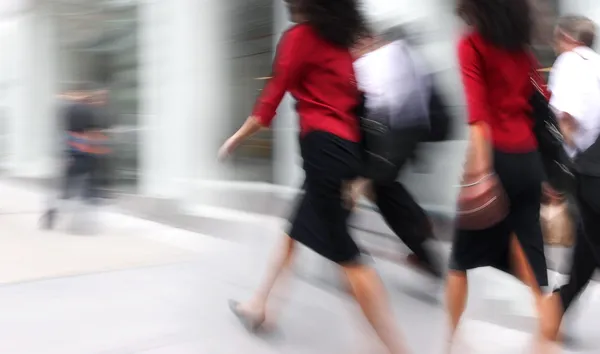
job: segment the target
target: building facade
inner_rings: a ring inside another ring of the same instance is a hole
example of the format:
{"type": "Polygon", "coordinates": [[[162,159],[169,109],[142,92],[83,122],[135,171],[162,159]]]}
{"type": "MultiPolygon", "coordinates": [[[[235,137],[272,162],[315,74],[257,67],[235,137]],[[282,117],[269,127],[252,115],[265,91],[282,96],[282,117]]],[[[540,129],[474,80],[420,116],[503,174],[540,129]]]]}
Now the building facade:
{"type": "MultiPolygon", "coordinates": [[[[0,114],[0,165],[4,173],[15,176],[44,178],[58,174],[60,92],[80,82],[96,82],[110,88],[117,146],[116,167],[121,183],[144,195],[207,202],[219,196],[208,192],[217,187],[254,188],[272,185],[294,188],[302,179],[297,146],[297,125],[290,97],[280,106],[273,131],[262,133],[243,147],[233,160],[221,165],[216,160],[217,150],[222,140],[244,121],[270,72],[270,64],[278,38],[289,24],[283,2],[278,0],[77,0],[5,0],[0,3],[0,114]]],[[[445,0],[401,1],[365,0],[365,10],[377,28],[409,21],[419,34],[420,47],[452,105],[457,133],[455,140],[426,147],[427,161],[410,169],[402,178],[423,204],[446,210],[452,209],[465,148],[464,105],[456,66],[455,42],[462,25],[453,15],[453,3],[445,0]]],[[[600,20],[600,6],[592,7],[585,0],[567,0],[561,11],[584,13],[600,20]]],[[[538,0],[549,12],[550,18],[558,11],[556,1],[538,0]]],[[[542,47],[547,65],[552,61],[551,51],[542,47]]]]}

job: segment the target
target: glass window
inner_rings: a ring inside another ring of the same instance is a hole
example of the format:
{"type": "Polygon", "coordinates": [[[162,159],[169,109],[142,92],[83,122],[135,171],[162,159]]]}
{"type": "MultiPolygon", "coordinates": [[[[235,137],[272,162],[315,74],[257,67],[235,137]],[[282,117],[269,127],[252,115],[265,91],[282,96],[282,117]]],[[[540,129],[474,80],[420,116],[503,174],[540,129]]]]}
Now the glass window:
{"type": "Polygon", "coordinates": [[[101,111],[111,131],[115,151],[112,161],[112,170],[119,188],[128,188],[137,184],[138,164],[138,78],[138,45],[137,40],[138,22],[136,1],[113,0],[78,3],[70,3],[62,2],[53,7],[58,24],[61,41],[61,65],[59,79],[62,83],[62,90],[72,89],[73,83],[91,83],[107,90],[106,102],[101,111]]]}
{"type": "Polygon", "coordinates": [[[558,14],[558,0],[534,0],[532,3],[534,16],[533,16],[536,26],[534,33],[533,44],[535,54],[542,67],[541,72],[547,78],[549,73],[549,69],[553,64],[556,58],[556,56],[552,47],[554,25],[555,25],[558,14]]]}
{"type": "MultiPolygon", "coordinates": [[[[271,65],[273,58],[273,30],[274,26],[273,5],[271,0],[259,0],[238,6],[231,12],[232,20],[235,27],[233,31],[231,67],[233,80],[231,90],[233,98],[232,121],[232,130],[237,129],[252,111],[255,102],[271,72],[271,65]]],[[[241,181],[272,182],[273,178],[273,130],[263,130],[243,144],[238,150],[233,158],[234,166],[234,178],[241,181]]]]}

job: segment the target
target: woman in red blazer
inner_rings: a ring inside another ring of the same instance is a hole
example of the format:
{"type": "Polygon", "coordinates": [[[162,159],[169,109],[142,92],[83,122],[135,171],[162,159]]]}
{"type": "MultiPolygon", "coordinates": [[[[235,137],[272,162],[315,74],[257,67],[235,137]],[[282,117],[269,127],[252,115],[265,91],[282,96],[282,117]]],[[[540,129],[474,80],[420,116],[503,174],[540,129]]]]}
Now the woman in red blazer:
{"type": "Polygon", "coordinates": [[[298,241],[326,258],[342,266],[352,293],[382,341],[392,353],[404,352],[389,308],[384,295],[384,288],[375,271],[363,258],[347,227],[350,210],[342,197],[342,186],[359,176],[361,168],[361,156],[359,123],[355,110],[360,100],[353,68],[353,59],[349,50],[367,31],[364,19],[358,9],[357,0],[287,0],[294,25],[285,32],[279,43],[273,67],[273,74],[257,101],[253,112],[244,124],[221,148],[220,156],[227,156],[244,140],[262,128],[270,126],[285,92],[290,92],[297,102],[296,106],[300,125],[300,147],[305,175],[305,193],[296,208],[291,227],[263,285],[250,301],[243,303],[231,302],[231,310],[251,329],[258,329],[264,323],[268,297],[277,280],[286,273],[293,259],[298,241]]]}
{"type": "Polygon", "coordinates": [[[447,307],[450,315],[452,334],[456,328],[466,305],[467,293],[467,271],[475,268],[489,266],[514,274],[530,287],[539,307],[542,297],[541,287],[547,286],[547,274],[542,233],[539,222],[540,203],[544,173],[533,128],[532,108],[529,101],[535,89],[530,80],[538,65],[529,49],[532,27],[530,7],[527,0],[461,0],[459,4],[459,14],[470,27],[458,43],[459,64],[467,105],[467,121],[469,125],[469,148],[464,177],[465,183],[471,183],[477,177],[494,171],[502,183],[510,202],[509,216],[498,224],[485,230],[456,230],[447,283],[447,307]]]}

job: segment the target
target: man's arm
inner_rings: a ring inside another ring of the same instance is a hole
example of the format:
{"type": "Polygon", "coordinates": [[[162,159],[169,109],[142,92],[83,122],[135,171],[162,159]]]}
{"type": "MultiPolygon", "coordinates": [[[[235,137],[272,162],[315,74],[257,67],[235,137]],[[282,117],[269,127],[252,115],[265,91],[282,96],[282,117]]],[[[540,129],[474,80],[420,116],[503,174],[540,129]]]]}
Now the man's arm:
{"type": "Polygon", "coordinates": [[[575,148],[575,144],[573,138],[575,132],[579,129],[579,125],[574,117],[568,113],[564,112],[560,112],[558,117],[558,121],[559,127],[563,136],[564,142],[570,147],[575,148]]]}

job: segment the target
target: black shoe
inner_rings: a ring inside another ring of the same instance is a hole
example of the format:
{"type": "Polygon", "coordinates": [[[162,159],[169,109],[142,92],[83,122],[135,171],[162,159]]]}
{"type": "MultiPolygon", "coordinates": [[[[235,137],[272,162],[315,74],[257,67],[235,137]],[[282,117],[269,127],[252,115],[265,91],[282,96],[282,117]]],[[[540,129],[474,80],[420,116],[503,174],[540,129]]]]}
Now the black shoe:
{"type": "Polygon", "coordinates": [[[54,228],[55,221],[56,215],[56,211],[54,210],[48,210],[42,217],[40,221],[41,228],[45,230],[50,230],[54,228]]]}

